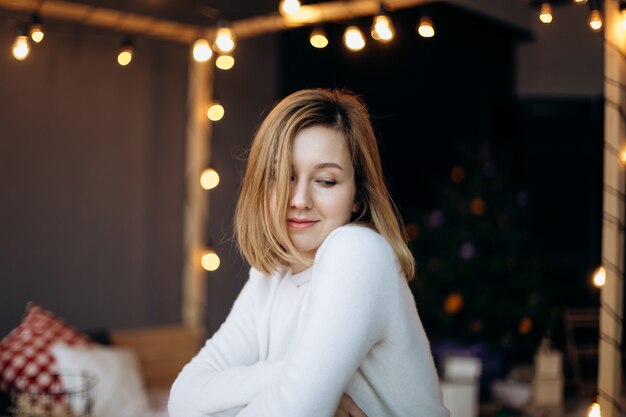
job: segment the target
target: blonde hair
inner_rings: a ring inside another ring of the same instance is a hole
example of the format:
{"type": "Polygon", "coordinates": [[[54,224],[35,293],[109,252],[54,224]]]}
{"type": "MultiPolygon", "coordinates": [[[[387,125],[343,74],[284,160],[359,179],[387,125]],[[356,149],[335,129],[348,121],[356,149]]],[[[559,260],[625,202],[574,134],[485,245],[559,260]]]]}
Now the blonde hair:
{"type": "Polygon", "coordinates": [[[311,264],[312,260],[306,258],[294,246],[289,237],[285,220],[289,201],[292,146],[295,135],[304,128],[321,125],[336,129],[344,135],[354,167],[354,176],[358,211],[350,221],[370,227],[382,235],[393,248],[404,275],[410,280],[414,275],[415,261],[408,247],[398,211],[392,201],[382,174],[382,168],[376,139],[366,107],[360,99],[351,93],[337,90],[309,89],[296,92],[286,97],[275,106],[261,124],[253,140],[235,214],[235,231],[241,252],[249,264],[266,274],[292,263],[311,264]],[[271,193],[275,193],[276,215],[272,215],[270,208],[271,193]]]}

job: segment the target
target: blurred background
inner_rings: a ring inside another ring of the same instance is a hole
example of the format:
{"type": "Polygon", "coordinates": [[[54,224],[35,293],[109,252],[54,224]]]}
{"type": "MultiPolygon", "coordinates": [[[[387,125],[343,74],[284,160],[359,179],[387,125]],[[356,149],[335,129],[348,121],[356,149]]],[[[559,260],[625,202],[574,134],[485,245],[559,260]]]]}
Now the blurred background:
{"type": "MultiPolygon", "coordinates": [[[[417,306],[436,355],[450,349],[469,349],[494,362],[493,376],[504,376],[515,364],[530,363],[543,337],[563,351],[566,344],[564,313],[572,308],[598,308],[600,295],[589,279],[601,260],[603,116],[603,33],[590,28],[587,21],[595,3],[578,6],[569,1],[552,2],[553,21],[548,24],[539,21],[539,3],[516,0],[420,2],[410,7],[386,10],[395,27],[395,38],[385,43],[371,38],[372,15],[321,24],[329,43],[324,49],[310,45],[311,26],[279,30],[237,40],[232,70],[213,70],[213,99],[224,105],[225,117],[211,124],[210,166],[220,174],[220,185],[207,192],[206,243],[218,253],[222,265],[203,279],[204,321],[208,336],[220,327],[249,272],[232,239],[232,215],[245,163],[245,153],[258,124],[276,101],[297,89],[315,87],[346,88],[360,95],[369,107],[379,139],[386,179],[404,220],[419,269],[411,284],[417,306]],[[350,51],[341,40],[348,25],[360,27],[367,42],[361,51],[350,51]],[[416,30],[424,17],[430,17],[435,35],[423,38],[416,30]]],[[[184,232],[190,44],[58,19],[42,20],[46,38],[23,60],[14,59],[10,51],[20,25],[33,19],[13,1],[0,1],[0,310],[0,337],[17,325],[29,300],[37,301],[81,329],[145,326],[181,322],[184,232]],[[127,36],[132,34],[133,54],[131,64],[120,66],[115,58],[127,36]]],[[[85,0],[70,3],[105,8],[201,27],[277,14],[278,1],[146,0],[123,1],[85,0]]]]}

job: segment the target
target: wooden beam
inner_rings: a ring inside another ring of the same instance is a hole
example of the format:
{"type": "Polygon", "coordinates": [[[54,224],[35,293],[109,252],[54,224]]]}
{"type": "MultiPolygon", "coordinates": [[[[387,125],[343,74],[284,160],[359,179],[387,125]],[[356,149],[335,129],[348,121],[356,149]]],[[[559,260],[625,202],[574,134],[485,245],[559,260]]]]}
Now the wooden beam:
{"type": "Polygon", "coordinates": [[[620,160],[619,152],[624,148],[626,127],[623,116],[623,109],[626,104],[623,88],[626,83],[626,37],[622,28],[618,0],[605,0],[604,5],[604,78],[605,82],[604,141],[604,152],[602,248],[602,264],[606,271],[606,282],[601,291],[599,358],[598,359],[598,400],[603,417],[618,417],[621,413],[619,402],[621,390],[622,365],[621,354],[622,335],[624,260],[624,202],[623,197],[625,190],[624,167],[620,160]]]}
{"type": "Polygon", "coordinates": [[[199,182],[202,171],[207,168],[210,160],[211,125],[205,113],[212,96],[213,78],[213,66],[206,62],[201,63],[194,60],[190,52],[189,57],[188,104],[186,138],[186,159],[185,170],[186,188],[184,214],[184,247],[182,320],[185,325],[199,331],[204,330],[206,290],[206,278],[207,272],[201,267],[200,258],[203,249],[206,245],[206,226],[209,220],[209,201],[207,192],[201,187],[199,182]]]}

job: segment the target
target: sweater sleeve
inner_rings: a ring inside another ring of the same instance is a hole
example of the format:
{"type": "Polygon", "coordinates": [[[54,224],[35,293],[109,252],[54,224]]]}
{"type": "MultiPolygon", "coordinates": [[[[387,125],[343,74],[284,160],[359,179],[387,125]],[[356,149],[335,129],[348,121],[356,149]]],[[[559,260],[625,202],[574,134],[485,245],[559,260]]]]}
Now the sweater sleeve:
{"type": "MultiPolygon", "coordinates": [[[[258,339],[255,320],[257,311],[256,305],[259,292],[251,269],[251,275],[235,302],[229,315],[220,328],[193,359],[181,371],[172,387],[168,404],[168,409],[170,417],[191,417],[232,416],[261,392],[277,380],[284,366],[282,361],[269,362],[260,360],[258,339]]],[[[258,281],[265,277],[256,277],[258,281]]]]}
{"type": "Polygon", "coordinates": [[[349,226],[336,229],[325,241],[318,251],[314,265],[309,309],[295,349],[288,361],[283,375],[266,390],[256,397],[236,417],[294,417],[330,417],[334,415],[341,396],[351,378],[373,345],[383,337],[386,319],[384,311],[385,299],[389,297],[389,287],[386,283],[390,276],[395,275],[398,267],[392,250],[384,239],[372,230],[362,227],[349,226]]]}

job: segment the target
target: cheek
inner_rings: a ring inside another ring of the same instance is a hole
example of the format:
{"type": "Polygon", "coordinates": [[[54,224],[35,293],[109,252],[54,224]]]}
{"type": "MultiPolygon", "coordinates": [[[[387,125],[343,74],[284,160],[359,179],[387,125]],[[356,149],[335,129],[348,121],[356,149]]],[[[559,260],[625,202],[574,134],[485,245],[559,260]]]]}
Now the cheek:
{"type": "Polygon", "coordinates": [[[339,217],[340,217],[343,223],[347,223],[349,221],[352,214],[356,206],[353,193],[344,193],[341,197],[337,198],[330,204],[333,207],[329,207],[329,211],[331,210],[339,217]]]}

